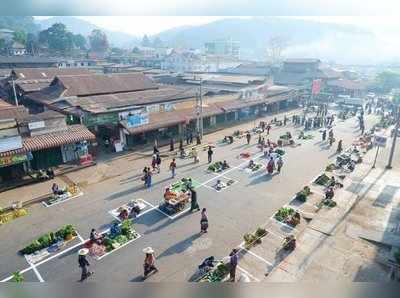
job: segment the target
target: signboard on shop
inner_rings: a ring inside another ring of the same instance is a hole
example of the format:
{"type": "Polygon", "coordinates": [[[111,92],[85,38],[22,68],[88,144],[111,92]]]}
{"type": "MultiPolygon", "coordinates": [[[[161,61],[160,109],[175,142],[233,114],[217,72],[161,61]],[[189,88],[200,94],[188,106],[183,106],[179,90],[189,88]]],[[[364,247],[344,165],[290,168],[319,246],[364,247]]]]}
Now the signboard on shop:
{"type": "Polygon", "coordinates": [[[136,110],[119,113],[119,117],[121,120],[125,120],[127,123],[127,127],[130,128],[141,126],[149,123],[149,113],[145,110],[147,109],[140,109],[136,110]]]}
{"type": "Polygon", "coordinates": [[[39,121],[35,122],[32,122],[28,123],[28,126],[30,130],[33,130],[43,128],[45,127],[45,122],[43,121],[39,121]]]}
{"type": "Polygon", "coordinates": [[[376,146],[382,147],[386,147],[387,141],[387,137],[379,135],[375,135],[374,138],[374,142],[376,146]]]}

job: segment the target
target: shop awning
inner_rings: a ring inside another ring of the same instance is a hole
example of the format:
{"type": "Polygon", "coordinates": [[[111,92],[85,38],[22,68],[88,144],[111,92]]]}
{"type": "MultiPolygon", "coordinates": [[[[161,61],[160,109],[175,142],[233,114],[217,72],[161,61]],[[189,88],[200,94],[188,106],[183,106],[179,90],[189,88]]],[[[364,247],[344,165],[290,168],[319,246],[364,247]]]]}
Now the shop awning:
{"type": "Polygon", "coordinates": [[[85,126],[81,125],[72,125],[68,126],[67,130],[56,132],[48,133],[41,135],[25,138],[23,140],[23,147],[19,149],[4,152],[0,153],[0,157],[11,156],[17,154],[22,154],[26,153],[30,151],[36,151],[51,148],[58,147],[62,145],[75,143],[86,140],[95,140],[95,135],[88,130],[85,126]]]}

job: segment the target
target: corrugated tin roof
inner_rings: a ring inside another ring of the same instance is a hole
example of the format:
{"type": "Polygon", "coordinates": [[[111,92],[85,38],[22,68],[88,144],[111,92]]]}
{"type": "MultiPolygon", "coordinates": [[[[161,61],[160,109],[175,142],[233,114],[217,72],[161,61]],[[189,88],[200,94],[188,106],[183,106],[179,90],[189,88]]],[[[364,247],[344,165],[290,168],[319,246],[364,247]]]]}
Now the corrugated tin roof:
{"type": "Polygon", "coordinates": [[[156,89],[157,85],[148,77],[141,73],[127,73],[125,74],[96,74],[88,75],[66,76],[57,76],[51,85],[58,84],[64,87],[65,89],[62,96],[80,96],[95,95],[115,93],[128,92],[152,89],[156,89]]]}

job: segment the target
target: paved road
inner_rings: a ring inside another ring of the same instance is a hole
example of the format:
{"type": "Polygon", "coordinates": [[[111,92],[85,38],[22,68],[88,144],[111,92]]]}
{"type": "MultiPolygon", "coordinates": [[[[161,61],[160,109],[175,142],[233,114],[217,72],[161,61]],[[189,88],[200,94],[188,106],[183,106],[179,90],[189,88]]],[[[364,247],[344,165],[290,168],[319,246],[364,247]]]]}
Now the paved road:
{"type": "MultiPolygon", "coordinates": [[[[133,172],[86,187],[84,196],[50,208],[37,205],[30,209],[30,215],[17,220],[0,228],[2,247],[0,254],[0,279],[6,278],[12,272],[28,267],[26,260],[17,255],[16,251],[45,232],[54,230],[65,224],[74,224],[82,237],[87,238],[92,227],[102,230],[106,229],[113,219],[108,211],[118,207],[132,199],[141,198],[154,207],[161,202],[163,190],[172,182],[183,177],[191,177],[203,185],[197,189],[200,206],[207,208],[210,227],[207,234],[199,235],[200,213],[185,213],[173,219],[166,216],[156,209],[149,211],[135,220],[135,227],[142,237],[100,260],[91,260],[95,281],[141,281],[143,256],[142,247],[151,246],[156,250],[159,272],[148,279],[150,281],[184,281],[191,280],[198,264],[206,257],[213,255],[217,258],[225,257],[233,247],[237,247],[241,242],[245,233],[252,231],[265,222],[300,189],[305,185],[325,167],[329,159],[334,159],[336,147],[328,148],[320,139],[320,133],[314,130],[315,139],[301,141],[301,145],[295,148],[286,147],[285,162],[281,175],[267,176],[263,172],[253,175],[244,171],[240,168],[249,161],[237,157],[242,151],[250,152],[254,158],[260,153],[254,136],[250,146],[244,144],[244,140],[236,140],[232,145],[220,146],[215,149],[214,160],[227,160],[232,168],[221,176],[206,173],[207,164],[205,151],[200,153],[200,164],[193,164],[191,160],[178,160],[177,176],[175,180],[170,179],[170,173],[163,169],[161,174],[153,176],[153,186],[150,190],[144,189],[140,180],[132,179],[139,169],[132,169],[133,172]],[[220,178],[238,181],[232,187],[218,193],[210,187],[220,178]]],[[[77,262],[78,247],[38,266],[33,270],[28,270],[25,275],[26,280],[38,281],[41,277],[45,281],[75,281],[79,279],[79,270],[77,262]]],[[[342,139],[345,148],[359,132],[356,126],[356,119],[352,118],[344,122],[337,122],[334,128],[337,139],[342,139]]],[[[285,128],[273,128],[270,139],[276,141],[278,136],[289,130],[297,137],[299,131],[290,125],[285,128]]],[[[370,116],[366,125],[376,120],[374,116],[370,116]]],[[[256,161],[264,162],[262,158],[256,161]]]]}

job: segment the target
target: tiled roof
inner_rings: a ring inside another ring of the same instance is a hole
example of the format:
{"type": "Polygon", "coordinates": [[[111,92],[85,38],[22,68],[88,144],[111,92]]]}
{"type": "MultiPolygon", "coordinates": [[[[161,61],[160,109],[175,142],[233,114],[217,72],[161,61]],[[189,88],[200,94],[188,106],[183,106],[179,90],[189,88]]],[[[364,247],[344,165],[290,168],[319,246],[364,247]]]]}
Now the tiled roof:
{"type": "Polygon", "coordinates": [[[111,74],[107,75],[103,74],[81,75],[75,76],[57,76],[51,85],[59,84],[65,88],[62,96],[80,96],[95,95],[128,92],[152,89],[156,89],[157,85],[148,77],[141,73],[128,73],[126,74],[111,74]]]}
{"type": "Polygon", "coordinates": [[[30,151],[36,151],[45,149],[50,148],[58,147],[65,144],[70,144],[85,140],[92,140],[96,138],[85,126],[81,125],[70,125],[66,131],[49,133],[41,135],[25,138],[23,140],[23,147],[20,149],[13,150],[0,153],[0,157],[11,156],[17,154],[22,154],[26,153],[30,151]]]}
{"type": "Polygon", "coordinates": [[[367,82],[363,81],[357,81],[345,79],[339,79],[337,80],[329,81],[326,83],[330,86],[332,86],[350,90],[364,90],[367,88],[368,84],[367,82]]]}

